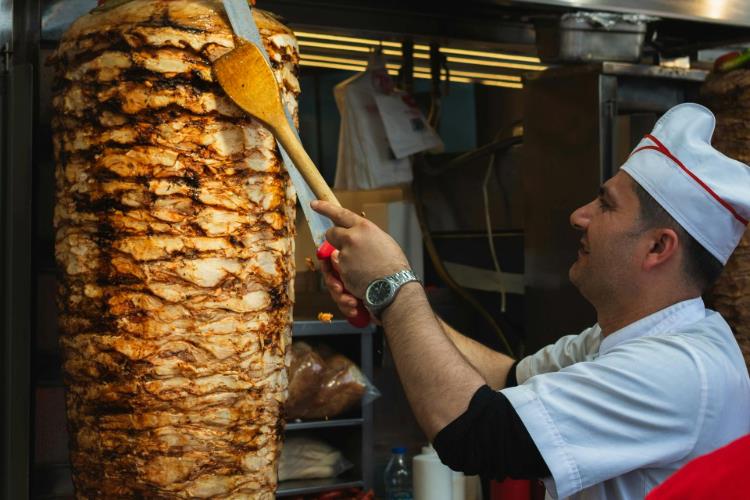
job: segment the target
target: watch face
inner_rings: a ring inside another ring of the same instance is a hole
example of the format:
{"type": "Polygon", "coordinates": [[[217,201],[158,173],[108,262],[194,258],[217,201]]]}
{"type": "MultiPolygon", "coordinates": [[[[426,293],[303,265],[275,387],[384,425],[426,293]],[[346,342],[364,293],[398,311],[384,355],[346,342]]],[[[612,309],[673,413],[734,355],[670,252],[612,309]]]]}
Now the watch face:
{"type": "Polygon", "coordinates": [[[378,280],[371,285],[367,291],[367,302],[376,306],[381,304],[389,298],[392,290],[392,284],[386,280],[378,280]]]}

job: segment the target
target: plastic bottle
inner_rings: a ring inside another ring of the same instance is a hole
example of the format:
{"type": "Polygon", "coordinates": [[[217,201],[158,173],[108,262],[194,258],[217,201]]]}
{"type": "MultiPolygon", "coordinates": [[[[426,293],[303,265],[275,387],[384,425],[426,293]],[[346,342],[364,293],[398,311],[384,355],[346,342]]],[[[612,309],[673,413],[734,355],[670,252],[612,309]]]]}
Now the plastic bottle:
{"type": "Polygon", "coordinates": [[[412,500],[412,477],[405,457],[406,449],[402,447],[397,447],[392,449],[392,455],[385,469],[385,480],[386,500],[412,500]]]}

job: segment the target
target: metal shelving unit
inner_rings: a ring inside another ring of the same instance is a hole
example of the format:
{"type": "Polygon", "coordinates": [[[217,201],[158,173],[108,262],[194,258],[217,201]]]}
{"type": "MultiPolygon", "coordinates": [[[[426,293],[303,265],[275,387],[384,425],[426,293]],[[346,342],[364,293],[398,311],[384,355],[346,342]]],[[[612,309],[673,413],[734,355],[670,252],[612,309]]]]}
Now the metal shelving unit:
{"type": "Polygon", "coordinates": [[[327,479],[292,481],[285,482],[277,491],[277,497],[280,498],[296,495],[318,493],[328,491],[335,489],[342,489],[358,487],[365,487],[364,481],[358,480],[348,480],[337,478],[327,479]]]}
{"type": "MultiPolygon", "coordinates": [[[[354,468],[337,478],[287,481],[280,483],[277,492],[279,498],[295,495],[310,494],[332,490],[356,487],[371,488],[373,484],[373,416],[371,404],[363,404],[360,408],[360,416],[348,416],[326,420],[304,421],[289,422],[286,427],[286,433],[304,432],[308,435],[317,436],[323,434],[326,441],[336,437],[338,441],[346,442],[349,448],[344,451],[345,458],[354,464],[354,468]]],[[[347,350],[340,348],[345,342],[350,350],[344,354],[352,355],[352,343],[358,343],[358,359],[353,359],[359,366],[363,374],[371,381],[373,376],[373,342],[372,335],[376,329],[372,325],[364,329],[355,328],[343,319],[325,323],[316,320],[304,321],[294,321],[293,330],[293,339],[313,340],[325,343],[338,352],[347,350]]]]}
{"type": "Polygon", "coordinates": [[[364,422],[364,418],[347,418],[345,419],[340,419],[309,421],[303,421],[286,423],[286,431],[303,430],[329,428],[342,427],[361,426],[364,422]]]}

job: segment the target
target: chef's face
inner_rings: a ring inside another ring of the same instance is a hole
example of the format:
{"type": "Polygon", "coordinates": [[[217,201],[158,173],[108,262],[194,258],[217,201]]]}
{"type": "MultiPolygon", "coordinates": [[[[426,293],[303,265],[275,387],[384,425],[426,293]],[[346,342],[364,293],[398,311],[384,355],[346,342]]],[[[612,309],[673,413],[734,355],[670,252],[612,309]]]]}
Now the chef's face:
{"type": "Polygon", "coordinates": [[[634,190],[632,177],[621,171],[603,185],[598,196],[591,202],[579,208],[570,215],[571,225],[582,232],[581,243],[577,259],[568,272],[572,282],[587,299],[595,306],[603,301],[617,300],[625,294],[637,291],[637,274],[640,267],[637,250],[641,232],[639,219],[640,203],[634,190]]]}

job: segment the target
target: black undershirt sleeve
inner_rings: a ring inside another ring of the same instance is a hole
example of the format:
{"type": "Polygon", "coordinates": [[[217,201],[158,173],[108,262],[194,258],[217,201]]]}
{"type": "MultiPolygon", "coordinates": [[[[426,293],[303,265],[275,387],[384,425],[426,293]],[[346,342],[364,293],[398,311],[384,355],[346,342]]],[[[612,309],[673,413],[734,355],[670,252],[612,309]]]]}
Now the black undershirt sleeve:
{"type": "Polygon", "coordinates": [[[509,371],[506,379],[506,383],[505,387],[514,387],[518,385],[516,372],[517,366],[519,362],[517,359],[512,365],[509,371]]]}
{"type": "MultiPolygon", "coordinates": [[[[485,385],[479,388],[472,398],[467,411],[440,431],[435,437],[433,445],[443,463],[455,470],[464,472],[469,475],[479,474],[484,477],[499,480],[509,477],[517,479],[538,479],[550,476],[548,467],[520,418],[508,399],[502,394],[485,385]]],[[[515,366],[511,369],[515,374],[515,366]]]]}

